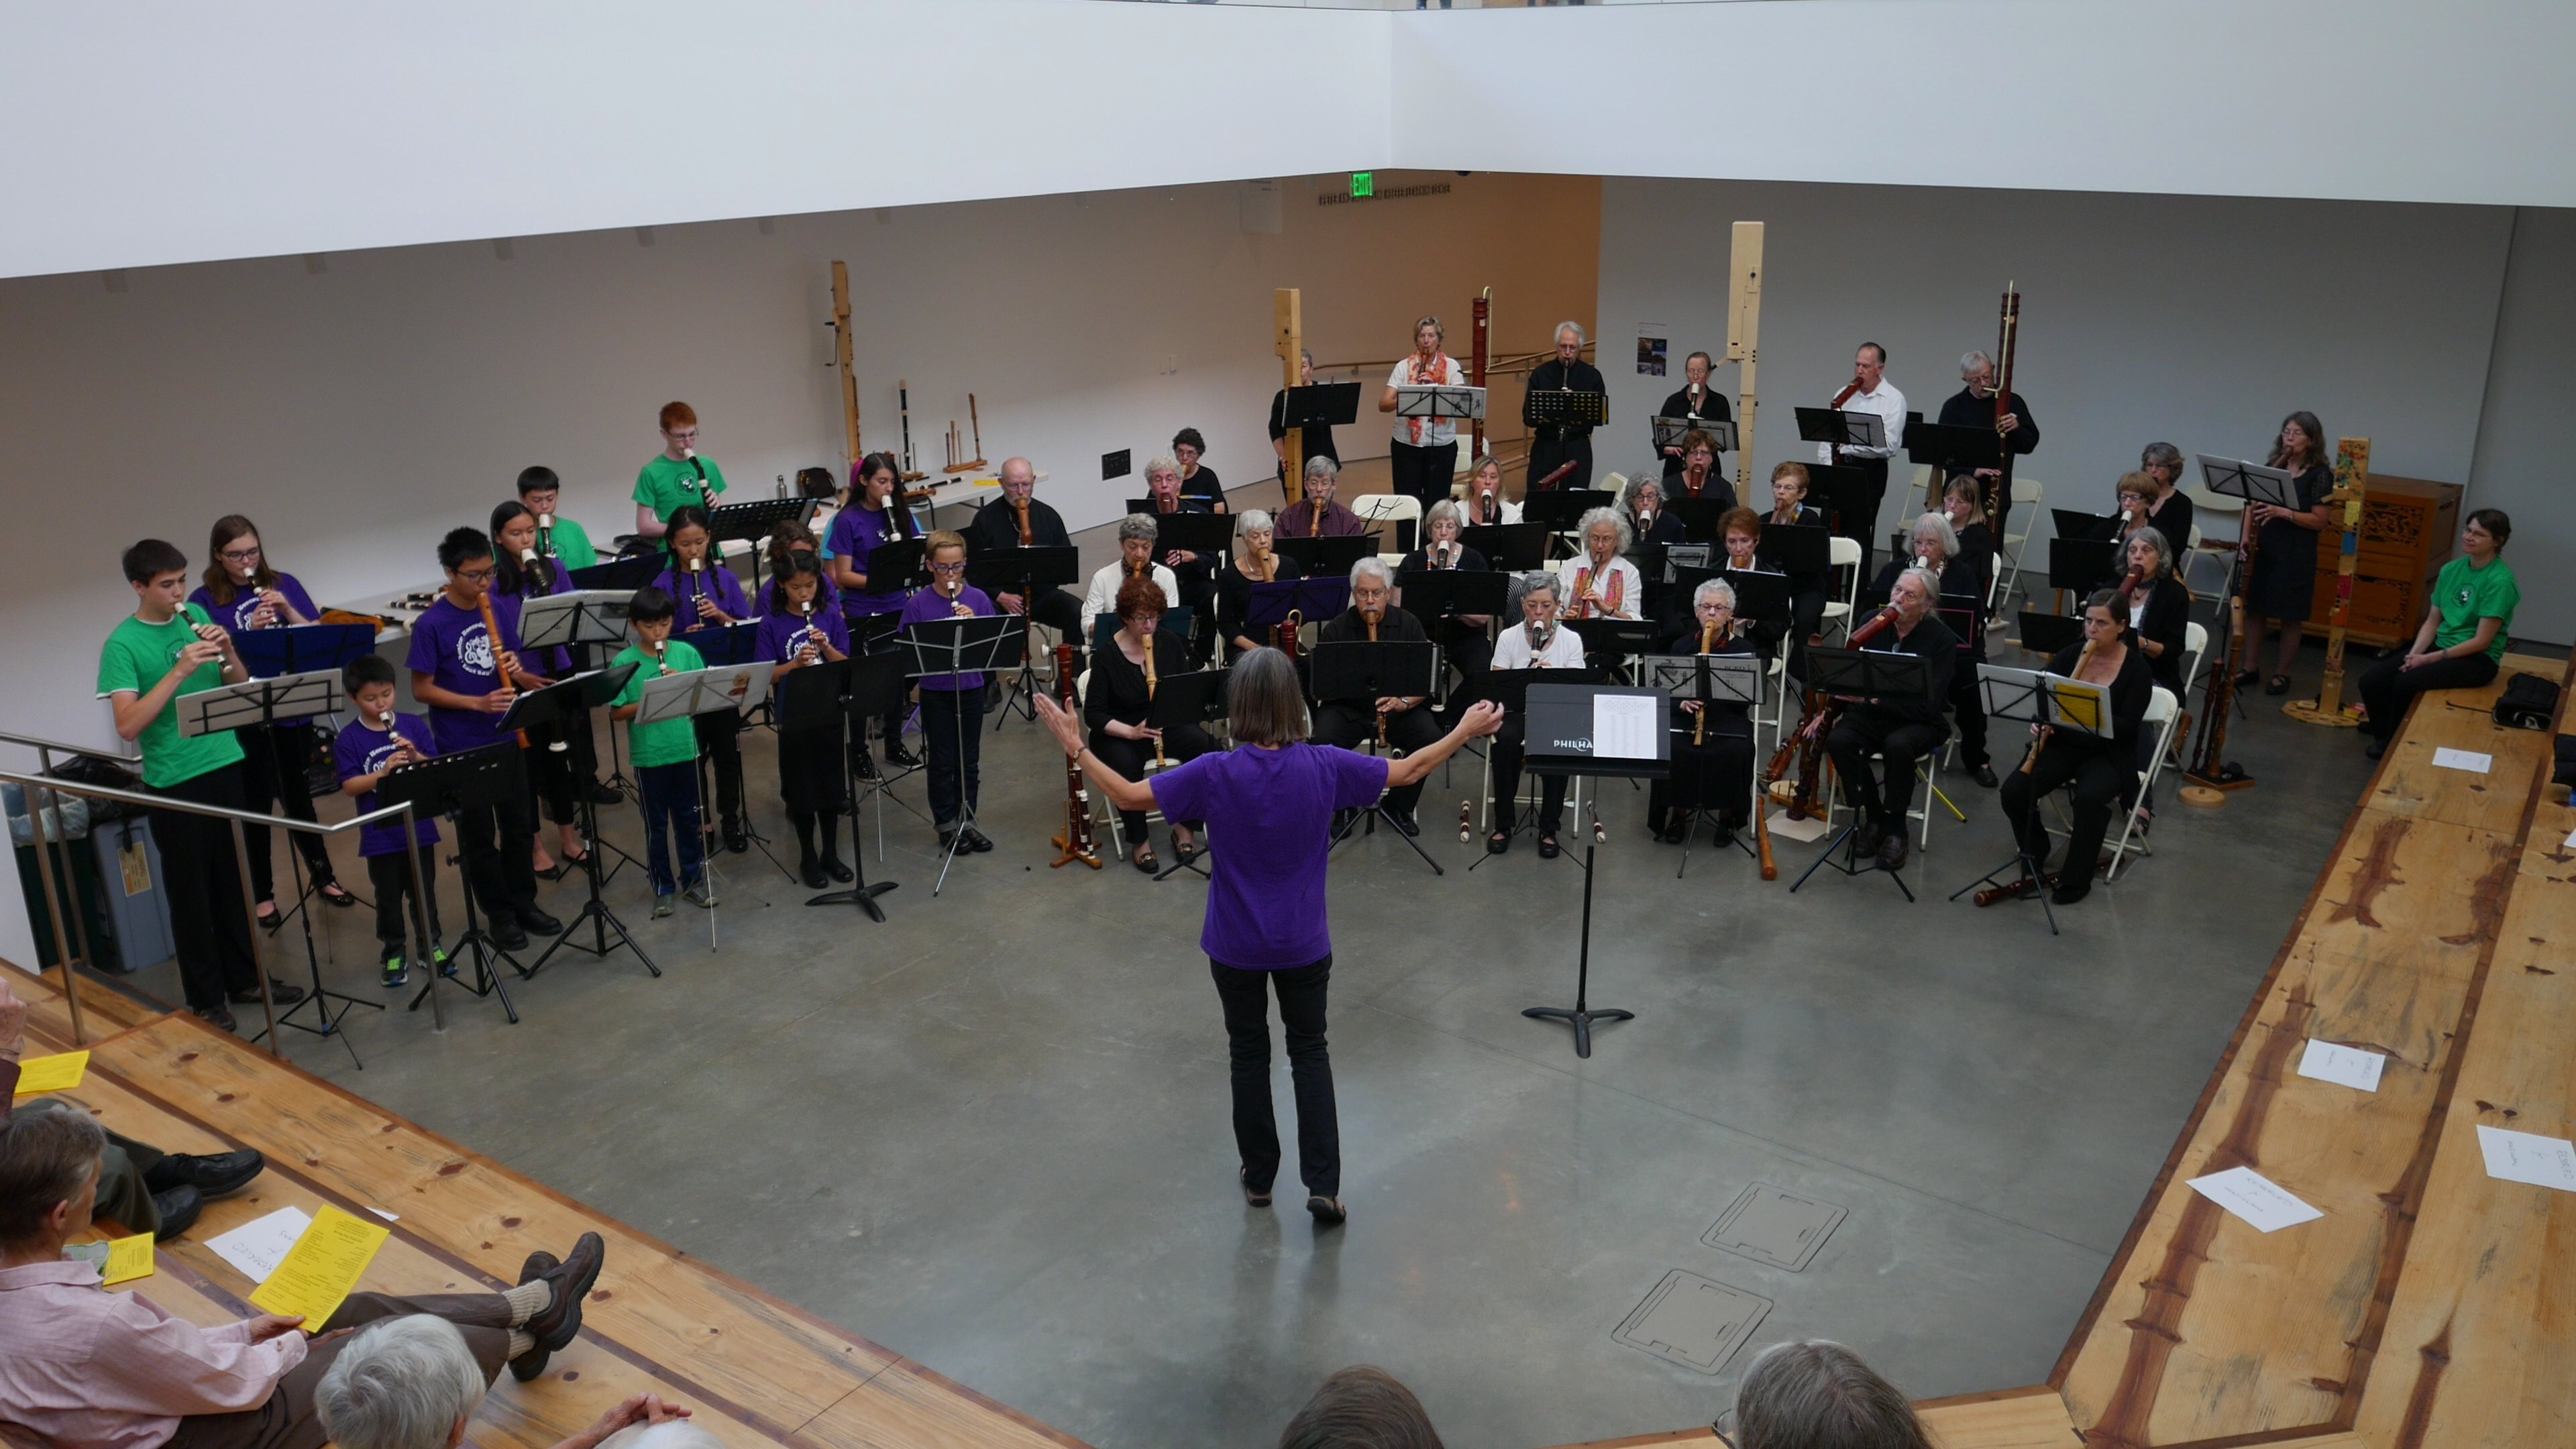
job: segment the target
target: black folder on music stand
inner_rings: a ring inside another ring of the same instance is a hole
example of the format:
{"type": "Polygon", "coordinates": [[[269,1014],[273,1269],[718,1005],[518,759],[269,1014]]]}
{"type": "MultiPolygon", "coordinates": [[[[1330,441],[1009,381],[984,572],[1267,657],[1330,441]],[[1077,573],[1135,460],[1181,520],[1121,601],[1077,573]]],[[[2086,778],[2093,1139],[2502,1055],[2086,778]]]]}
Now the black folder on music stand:
{"type": "Polygon", "coordinates": [[[1667,510],[1684,521],[1686,539],[1693,543],[1720,544],[1719,521],[1725,513],[1735,506],[1717,498],[1674,497],[1665,501],[1667,510]]]}
{"type": "Polygon", "coordinates": [[[617,559],[567,571],[567,577],[581,590],[613,590],[629,593],[653,583],[668,565],[666,556],[658,552],[617,559]]]}
{"type": "Polygon", "coordinates": [[[1526,427],[1557,426],[1591,427],[1605,425],[1608,420],[1608,398],[1606,393],[1552,389],[1533,389],[1525,392],[1521,419],[1526,427]]]}
{"type": "Polygon", "coordinates": [[[1294,429],[1326,427],[1352,424],[1356,421],[1362,386],[1358,380],[1286,388],[1282,427],[1294,429]]]}
{"type": "Polygon", "coordinates": [[[927,585],[930,581],[925,562],[925,540],[917,538],[890,540],[871,550],[866,561],[867,584],[862,592],[871,595],[892,595],[927,585]]]}
{"type": "Polygon", "coordinates": [[[2059,538],[2098,541],[2116,537],[2122,524],[2117,512],[2107,515],[2096,515],[2080,510],[2061,508],[2050,508],[2054,536],[2059,538]]]}
{"type": "Polygon", "coordinates": [[[2055,537],[2049,541],[2049,587],[2081,594],[2103,584],[2115,571],[2121,547],[2117,541],[2055,537]]]}
{"type": "Polygon", "coordinates": [[[1828,528],[1818,525],[1765,524],[1757,543],[1756,558],[1791,576],[1822,575],[1830,566],[1830,540],[1834,536],[1828,528]]]}
{"type": "Polygon", "coordinates": [[[1796,407],[1794,411],[1801,440],[1839,447],[1886,448],[1885,419],[1877,413],[1858,410],[1839,411],[1831,408],[1796,407]]]}
{"type": "Polygon", "coordinates": [[[2000,468],[2003,464],[2002,440],[1992,427],[1965,427],[1910,421],[1904,433],[1905,454],[1911,462],[1933,466],[1943,477],[1985,468],[2000,468]]]}
{"type": "Polygon", "coordinates": [[[1509,610],[1509,573],[1500,571],[1479,571],[1422,569],[1400,573],[1397,583],[1404,596],[1402,607],[1416,616],[1431,631],[1440,620],[1459,614],[1501,615],[1509,610]]]}
{"type": "Polygon", "coordinates": [[[1348,604],[1349,582],[1345,574],[1250,584],[1245,615],[1246,629],[1260,638],[1258,631],[1284,624],[1292,610],[1299,615],[1301,623],[1320,624],[1342,613],[1348,604]]]}
{"type": "Polygon", "coordinates": [[[1521,523],[1471,526],[1460,529],[1459,541],[1463,546],[1474,548],[1494,567],[1513,572],[1535,571],[1543,567],[1550,530],[1544,523],[1525,521],[1521,523]]]}
{"type": "Polygon", "coordinates": [[[1297,538],[1274,535],[1273,551],[1295,560],[1306,578],[1347,574],[1361,558],[1373,556],[1379,551],[1373,534],[1297,538]]]}

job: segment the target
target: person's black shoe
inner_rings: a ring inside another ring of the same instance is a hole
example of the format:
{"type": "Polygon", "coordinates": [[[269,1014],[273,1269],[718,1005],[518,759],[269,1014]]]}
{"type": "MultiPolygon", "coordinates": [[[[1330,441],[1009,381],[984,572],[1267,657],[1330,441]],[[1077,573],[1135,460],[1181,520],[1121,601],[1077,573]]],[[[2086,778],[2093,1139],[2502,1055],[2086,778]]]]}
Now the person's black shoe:
{"type": "Polygon", "coordinates": [[[591,1291],[602,1266],[605,1244],[598,1233],[584,1233],[578,1238],[569,1256],[555,1267],[540,1272],[551,1288],[551,1299],[546,1309],[533,1316],[522,1326],[534,1341],[537,1349],[549,1353],[561,1350],[576,1338],[582,1323],[582,1303],[591,1291]]]}
{"type": "MultiPolygon", "coordinates": [[[[273,1005],[282,1007],[303,1000],[307,994],[305,989],[271,975],[269,979],[269,1000],[273,1005]]],[[[228,992],[229,1002],[238,1005],[256,1004],[263,999],[256,989],[248,992],[228,992]]]]}
{"type": "Polygon", "coordinates": [[[2069,879],[2066,873],[2061,872],[2051,898],[2054,905],[2069,905],[2079,902],[2089,894],[2091,883],[2089,876],[2079,876],[2069,879]]]}
{"type": "Polygon", "coordinates": [[[939,846],[942,852],[949,852],[954,847],[960,851],[969,848],[958,844],[959,832],[954,826],[941,825],[937,832],[939,846]]]}
{"type": "Polygon", "coordinates": [[[823,857],[822,868],[826,876],[833,882],[846,884],[854,881],[854,874],[851,868],[834,854],[823,857]]]}
{"type": "Polygon", "coordinates": [[[199,1218],[204,1200],[198,1189],[191,1185],[184,1185],[151,1194],[159,1218],[159,1225],[155,1232],[155,1241],[166,1241],[186,1231],[199,1218]]]}
{"type": "Polygon", "coordinates": [[[1488,836],[1486,847],[1489,854],[1500,855],[1508,852],[1513,834],[1508,831],[1496,830],[1488,836]]]}
{"type": "Polygon", "coordinates": [[[1337,809],[1332,816],[1330,833],[1333,838],[1339,838],[1349,831],[1360,812],[1355,809],[1337,809]]]}
{"type": "Polygon", "coordinates": [[[1347,1211],[1337,1198],[1318,1195],[1313,1195],[1308,1198],[1307,1208],[1319,1227],[1337,1226],[1347,1221],[1347,1211]]]}
{"type": "Polygon", "coordinates": [[[506,953],[527,950],[530,940],[528,932],[518,924],[514,922],[496,922],[489,932],[493,945],[506,953]]]}
{"type": "Polygon", "coordinates": [[[963,826],[960,832],[964,839],[964,849],[981,854],[995,849],[994,843],[974,826],[963,826]]]}
{"type": "Polygon", "coordinates": [[[858,780],[873,781],[879,778],[875,760],[869,755],[860,755],[854,760],[853,773],[858,780]]]}
{"type": "Polygon", "coordinates": [[[1690,817],[1677,810],[1657,838],[1665,844],[1681,844],[1688,840],[1691,830],[1690,817]]]}
{"type": "Polygon", "coordinates": [[[923,760],[909,751],[899,742],[888,742],[883,749],[886,762],[900,769],[917,769],[923,765],[923,760]]]}
{"type": "Polygon", "coordinates": [[[519,924],[533,935],[552,936],[560,934],[563,928],[559,920],[541,909],[531,908],[516,912],[519,924]]]}
{"type": "Polygon", "coordinates": [[[228,1153],[200,1155],[170,1153],[163,1156],[145,1176],[146,1189],[159,1192],[183,1186],[195,1188],[203,1198],[215,1198],[240,1190],[264,1170],[265,1160],[259,1152],[247,1149],[228,1153]]]}
{"type": "Polygon", "coordinates": [[[206,1006],[192,1007],[191,1012],[200,1019],[224,1032],[234,1032],[237,1028],[236,1020],[224,1004],[217,1003],[206,1006]]]}
{"type": "MultiPolygon", "coordinates": [[[[544,1373],[550,1359],[550,1350],[538,1346],[508,1361],[513,1378],[521,1382],[533,1381],[544,1373]]],[[[557,1269],[561,1263],[549,1252],[540,1250],[530,1254],[525,1261],[517,1282],[521,1286],[557,1269]]]]}
{"type": "Polygon", "coordinates": [[[603,781],[593,780],[588,789],[588,798],[592,804],[614,806],[624,802],[624,794],[617,786],[603,781]]]}
{"type": "Polygon", "coordinates": [[[725,821],[722,827],[722,837],[726,849],[732,853],[740,854],[747,853],[750,848],[748,835],[741,821],[737,819],[725,821]]]}
{"type": "Polygon", "coordinates": [[[1715,827],[1715,844],[1722,849],[1735,843],[1738,823],[1729,817],[1721,815],[1715,827]]]}
{"type": "Polygon", "coordinates": [[[2248,688],[2260,682],[2261,676],[2258,669],[2245,669],[2236,676],[2234,682],[2235,686],[2239,688],[2248,688]]]}
{"type": "Polygon", "coordinates": [[[1399,832],[1409,838],[1418,838],[1420,834],[1420,826],[1412,812],[1398,812],[1390,808],[1385,813],[1390,823],[1399,832]]]}
{"type": "Polygon", "coordinates": [[[1542,859],[1555,859],[1561,854],[1561,847],[1553,831],[1541,830],[1537,837],[1537,852],[1542,859]]]}
{"type": "Polygon", "coordinates": [[[1999,786],[1999,778],[1989,763],[1980,762],[1970,773],[1976,784],[1983,788],[1994,789],[1999,786]]]}
{"type": "Polygon", "coordinates": [[[2387,742],[2374,737],[2366,747],[2365,753],[2367,758],[2375,761],[2383,757],[2387,746],[2387,742]]]}
{"type": "Polygon", "coordinates": [[[1902,829],[1889,832],[1878,848],[1877,857],[1880,868],[1890,872],[1900,871],[1907,862],[1909,852],[1907,838],[1902,829]]]}
{"type": "Polygon", "coordinates": [[[1858,826],[1855,842],[1858,852],[1864,855],[1871,855],[1878,852],[1888,833],[1883,823],[1873,818],[1867,818],[1858,826]]]}
{"type": "Polygon", "coordinates": [[[806,857],[800,862],[800,877],[808,888],[818,890],[825,889],[829,883],[829,879],[825,874],[818,858],[806,857]]]}

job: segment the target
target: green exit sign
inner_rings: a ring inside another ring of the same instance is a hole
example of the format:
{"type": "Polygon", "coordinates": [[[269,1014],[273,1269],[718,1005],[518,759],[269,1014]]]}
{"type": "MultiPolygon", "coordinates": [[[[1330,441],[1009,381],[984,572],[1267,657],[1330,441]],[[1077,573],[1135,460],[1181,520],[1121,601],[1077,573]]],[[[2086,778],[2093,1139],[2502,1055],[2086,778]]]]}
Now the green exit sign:
{"type": "Polygon", "coordinates": [[[1374,172],[1353,172],[1350,179],[1350,194],[1355,198],[1373,197],[1374,192],[1374,172]]]}

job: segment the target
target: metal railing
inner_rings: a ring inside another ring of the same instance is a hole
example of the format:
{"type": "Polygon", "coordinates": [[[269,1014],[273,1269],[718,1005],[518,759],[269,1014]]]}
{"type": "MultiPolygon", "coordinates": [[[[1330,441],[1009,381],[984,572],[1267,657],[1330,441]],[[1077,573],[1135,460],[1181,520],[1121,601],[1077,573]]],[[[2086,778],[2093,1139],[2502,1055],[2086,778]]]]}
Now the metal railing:
{"type": "MultiPolygon", "coordinates": [[[[383,807],[330,826],[266,813],[196,803],[163,795],[63,779],[52,774],[55,753],[105,761],[129,768],[140,766],[140,756],[113,753],[93,747],[0,731],[0,743],[35,749],[39,758],[38,774],[0,769],[0,782],[19,784],[25,791],[42,892],[70,1012],[75,1046],[87,1047],[85,1018],[73,969],[74,959],[97,970],[75,886],[68,908],[58,890],[53,847],[63,847],[63,879],[71,879],[70,837],[55,841],[44,820],[55,795],[115,801],[151,810],[191,814],[230,821],[243,906],[271,1055],[284,1059],[268,971],[259,959],[256,906],[243,830],[250,824],[329,837],[400,818],[416,896],[425,906],[411,922],[416,933],[426,931],[428,884],[422,875],[417,844],[417,815],[411,802],[383,807]],[[76,959],[63,923],[68,914],[80,949],[76,959]]],[[[429,963],[428,994],[435,1032],[445,1031],[432,939],[421,940],[417,959],[429,963]]]]}

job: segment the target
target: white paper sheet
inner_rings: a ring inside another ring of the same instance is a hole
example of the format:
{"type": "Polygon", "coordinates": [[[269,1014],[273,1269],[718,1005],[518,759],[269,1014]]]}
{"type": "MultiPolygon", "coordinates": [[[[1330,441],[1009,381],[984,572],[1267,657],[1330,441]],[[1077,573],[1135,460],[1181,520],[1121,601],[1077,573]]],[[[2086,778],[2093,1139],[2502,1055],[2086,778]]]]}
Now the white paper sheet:
{"type": "Polygon", "coordinates": [[[2312,1039],[2307,1041],[2303,1055],[2296,1069],[2299,1075],[2347,1086],[2368,1092],[2376,1092],[2386,1058],[2378,1053],[2312,1039]]]}
{"type": "Polygon", "coordinates": [[[310,1216],[290,1205],[207,1241],[207,1246],[255,1283],[264,1283],[310,1225],[310,1216]]]}
{"type": "Polygon", "coordinates": [[[2269,1233],[2281,1228],[2322,1217],[2322,1211],[2302,1201],[2247,1167],[2239,1167],[2189,1180],[2187,1185],[2262,1232],[2269,1233]]]}
{"type": "Polygon", "coordinates": [[[2567,1139],[2548,1137],[2479,1125],[2478,1134],[2486,1168],[2491,1177],[2576,1192],[2576,1144],[2567,1139]]]}
{"type": "Polygon", "coordinates": [[[381,1208],[371,1206],[366,1210],[388,1222],[399,1222],[399,1215],[381,1208]]]}
{"type": "Polygon", "coordinates": [[[2563,844],[2564,848],[2572,849],[2576,849],[2576,832],[2572,832],[2563,844]]]}
{"type": "Polygon", "coordinates": [[[1596,759],[1654,759],[1657,754],[1656,732],[1661,726],[1658,697],[1604,693],[1594,696],[1593,755],[1596,759]]]}
{"type": "Polygon", "coordinates": [[[2455,769],[2482,774],[2491,772],[2492,758],[2490,754],[2470,752],[2440,746],[2434,752],[2433,763],[2436,767],[2455,769]]]}

